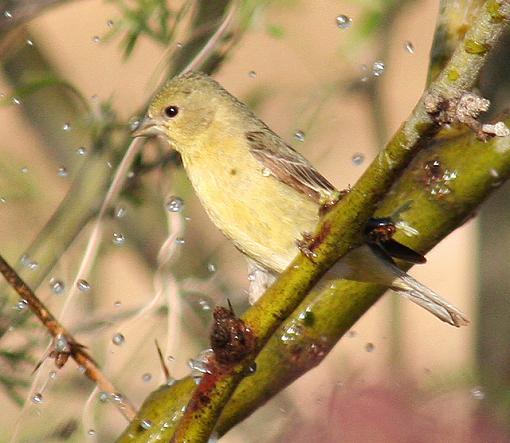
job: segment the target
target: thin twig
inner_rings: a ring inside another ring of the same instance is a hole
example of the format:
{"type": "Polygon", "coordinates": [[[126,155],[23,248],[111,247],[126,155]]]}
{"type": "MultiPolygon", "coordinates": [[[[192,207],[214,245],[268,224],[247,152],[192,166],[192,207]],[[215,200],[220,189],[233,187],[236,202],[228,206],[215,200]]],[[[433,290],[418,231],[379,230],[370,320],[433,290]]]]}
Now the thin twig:
{"type": "Polygon", "coordinates": [[[185,73],[189,71],[199,69],[210,56],[215,49],[218,43],[225,34],[229,27],[235,15],[238,5],[237,0],[234,0],[230,6],[230,9],[222,23],[199,52],[182,71],[181,73],[185,73]]]}
{"type": "Polygon", "coordinates": [[[73,0],[4,0],[0,2],[0,10],[3,15],[0,21],[0,34],[13,28],[34,18],[35,17],[47,8],[71,2],[73,0]]]}
{"type": "Polygon", "coordinates": [[[0,255],[0,271],[10,285],[26,303],[53,337],[55,339],[63,339],[69,348],[69,354],[83,370],[84,374],[95,383],[103,391],[108,393],[111,397],[115,399],[120,411],[129,422],[136,416],[136,410],[126,398],[117,394],[116,388],[105,376],[89,354],[85,350],[51,313],[28,286],[19,276],[13,268],[0,255]]]}

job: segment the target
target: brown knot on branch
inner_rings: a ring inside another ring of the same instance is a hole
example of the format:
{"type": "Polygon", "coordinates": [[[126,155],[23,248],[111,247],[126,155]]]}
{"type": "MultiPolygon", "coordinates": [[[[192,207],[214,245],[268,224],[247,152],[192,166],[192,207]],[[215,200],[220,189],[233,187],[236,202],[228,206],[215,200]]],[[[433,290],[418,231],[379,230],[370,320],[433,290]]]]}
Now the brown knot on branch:
{"type": "Polygon", "coordinates": [[[236,317],[229,301],[229,308],[218,306],[214,309],[213,315],[214,321],[210,337],[211,345],[217,362],[221,365],[230,365],[241,361],[255,350],[256,338],[250,328],[240,319],[236,317]]]}
{"type": "Polygon", "coordinates": [[[510,135],[510,131],[503,122],[498,122],[494,124],[482,124],[478,119],[481,113],[488,111],[490,104],[489,100],[474,93],[466,91],[462,93],[458,97],[446,98],[435,91],[431,91],[425,95],[424,100],[425,110],[437,124],[441,126],[455,124],[464,124],[474,131],[477,137],[481,140],[486,140],[492,136],[505,136],[510,135]]]}

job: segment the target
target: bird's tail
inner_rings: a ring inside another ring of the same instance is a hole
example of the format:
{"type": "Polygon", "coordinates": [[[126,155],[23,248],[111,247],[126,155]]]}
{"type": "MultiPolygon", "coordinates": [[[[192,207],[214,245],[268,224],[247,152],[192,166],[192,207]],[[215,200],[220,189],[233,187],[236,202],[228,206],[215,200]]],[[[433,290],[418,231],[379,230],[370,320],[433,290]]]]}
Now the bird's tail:
{"type": "Polygon", "coordinates": [[[332,267],[326,275],[326,279],[339,278],[376,283],[389,287],[401,295],[427,310],[443,321],[457,327],[469,324],[463,313],[426,286],[420,283],[401,269],[382,251],[375,247],[364,245],[351,251],[332,267]]]}
{"type": "Polygon", "coordinates": [[[465,317],[463,313],[436,293],[429,288],[425,286],[408,274],[391,264],[397,268],[395,272],[399,274],[398,278],[394,281],[391,288],[399,294],[407,298],[418,305],[422,307],[443,321],[457,327],[463,326],[469,324],[469,320],[465,317]]]}

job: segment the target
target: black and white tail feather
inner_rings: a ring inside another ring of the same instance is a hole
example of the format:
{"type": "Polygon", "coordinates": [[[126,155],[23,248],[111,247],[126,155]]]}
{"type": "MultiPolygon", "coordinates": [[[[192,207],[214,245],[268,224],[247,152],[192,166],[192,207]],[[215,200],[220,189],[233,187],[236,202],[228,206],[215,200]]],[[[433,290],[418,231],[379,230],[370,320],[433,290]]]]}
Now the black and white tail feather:
{"type": "MultiPolygon", "coordinates": [[[[351,280],[380,284],[386,286],[425,309],[441,320],[451,325],[458,327],[470,324],[463,313],[432,290],[419,282],[398,267],[387,253],[377,245],[370,245],[366,244],[351,251],[347,254],[328,271],[317,285],[322,285],[334,279],[344,278],[351,280]]],[[[253,304],[277,278],[277,274],[268,271],[262,268],[252,260],[249,260],[250,283],[249,294],[249,301],[253,304]]]]}
{"type": "Polygon", "coordinates": [[[469,322],[462,312],[455,307],[429,288],[425,286],[393,264],[394,272],[397,276],[391,288],[397,293],[422,307],[443,321],[457,327],[463,326],[469,324],[469,322]]]}

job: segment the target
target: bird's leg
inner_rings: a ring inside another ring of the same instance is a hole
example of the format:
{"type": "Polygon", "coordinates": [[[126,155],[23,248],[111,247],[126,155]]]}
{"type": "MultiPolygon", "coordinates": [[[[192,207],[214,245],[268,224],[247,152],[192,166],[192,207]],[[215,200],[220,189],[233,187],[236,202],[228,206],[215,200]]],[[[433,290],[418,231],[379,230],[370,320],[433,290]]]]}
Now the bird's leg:
{"type": "Polygon", "coordinates": [[[368,222],[365,228],[365,237],[369,243],[374,243],[387,241],[392,238],[396,231],[396,227],[392,219],[388,218],[371,218],[368,222]]]}

